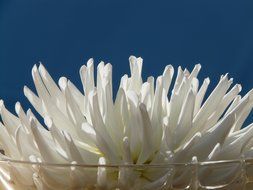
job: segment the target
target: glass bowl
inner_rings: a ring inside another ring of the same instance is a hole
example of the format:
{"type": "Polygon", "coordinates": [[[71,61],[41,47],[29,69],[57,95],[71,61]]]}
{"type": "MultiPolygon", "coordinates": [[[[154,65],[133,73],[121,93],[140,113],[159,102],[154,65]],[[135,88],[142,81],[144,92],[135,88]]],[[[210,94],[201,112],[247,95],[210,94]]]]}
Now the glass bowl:
{"type": "Polygon", "coordinates": [[[178,190],[189,189],[193,190],[197,189],[208,190],[206,189],[233,190],[253,190],[253,159],[227,160],[222,161],[206,162],[175,163],[164,165],[80,165],[75,163],[67,164],[58,164],[31,162],[4,159],[0,161],[0,189],[4,190],[89,190],[97,189],[98,190],[139,190],[178,190]]]}

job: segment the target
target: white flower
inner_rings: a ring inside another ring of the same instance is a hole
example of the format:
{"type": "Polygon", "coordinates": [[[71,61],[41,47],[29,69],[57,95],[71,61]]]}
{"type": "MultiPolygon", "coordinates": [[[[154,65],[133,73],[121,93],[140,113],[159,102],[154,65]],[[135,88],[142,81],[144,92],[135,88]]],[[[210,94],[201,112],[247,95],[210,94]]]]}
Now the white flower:
{"type": "MultiPolygon", "coordinates": [[[[60,78],[57,86],[42,64],[33,67],[32,74],[37,93],[33,93],[28,87],[24,87],[24,93],[37,112],[43,117],[48,130],[36,118],[30,109],[25,113],[20,103],[16,103],[16,116],[10,113],[5,107],[2,100],[0,104],[2,121],[0,129],[0,144],[5,153],[0,155],[3,160],[7,159],[40,163],[73,164],[71,168],[52,168],[42,165],[35,165],[31,166],[10,164],[8,167],[0,165],[0,180],[10,182],[11,189],[74,189],[78,187],[109,189],[157,189],[169,187],[176,187],[186,183],[189,178],[189,170],[181,170],[170,167],[151,168],[147,167],[140,170],[130,167],[108,168],[103,165],[136,165],[140,166],[168,165],[174,163],[185,163],[235,159],[239,159],[243,156],[250,159],[253,155],[253,124],[241,129],[253,106],[253,91],[248,92],[244,97],[238,95],[242,87],[238,84],[231,87],[233,79],[229,79],[227,74],[221,77],[218,84],[206,100],[205,95],[210,81],[208,77],[201,83],[197,78],[201,65],[196,65],[192,71],[183,70],[179,66],[173,88],[172,83],[174,70],[171,65],[166,66],[163,74],[155,79],[151,76],[144,83],[141,75],[142,69],[142,59],[131,56],[130,61],[131,76],[125,75],[121,78],[120,86],[114,102],[112,88],[112,66],[101,61],[97,67],[97,78],[95,82],[93,59],[88,60],[87,65],[82,66],[80,72],[84,93],[82,93],[65,77],[60,78]],[[79,164],[90,165],[102,165],[101,167],[90,169],[78,167],[79,164]]],[[[216,182],[227,179],[230,175],[241,171],[237,167],[227,170],[227,174],[213,175],[210,169],[200,171],[209,181],[216,182]]]]}

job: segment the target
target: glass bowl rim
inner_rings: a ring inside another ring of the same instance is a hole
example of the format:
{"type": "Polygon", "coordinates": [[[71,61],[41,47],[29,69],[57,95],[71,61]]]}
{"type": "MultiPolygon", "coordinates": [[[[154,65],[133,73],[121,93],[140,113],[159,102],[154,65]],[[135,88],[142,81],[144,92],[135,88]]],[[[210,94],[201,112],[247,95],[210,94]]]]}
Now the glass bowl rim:
{"type": "Polygon", "coordinates": [[[161,164],[106,164],[102,165],[96,164],[80,164],[75,162],[69,163],[59,163],[39,162],[27,161],[11,159],[7,158],[1,158],[0,160],[0,164],[18,164],[43,166],[52,167],[73,167],[94,168],[99,168],[103,167],[108,168],[163,168],[168,167],[181,166],[185,167],[189,166],[189,167],[198,165],[199,166],[219,165],[226,164],[234,164],[249,165],[253,165],[253,158],[249,158],[245,159],[243,158],[239,159],[225,160],[210,161],[190,162],[180,162],[161,164]]]}

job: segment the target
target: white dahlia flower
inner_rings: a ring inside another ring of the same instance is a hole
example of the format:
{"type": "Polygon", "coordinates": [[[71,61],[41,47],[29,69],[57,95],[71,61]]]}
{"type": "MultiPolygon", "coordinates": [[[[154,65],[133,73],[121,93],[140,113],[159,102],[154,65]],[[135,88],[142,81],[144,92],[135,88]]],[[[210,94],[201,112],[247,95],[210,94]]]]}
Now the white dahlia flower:
{"type": "Polygon", "coordinates": [[[84,93],[80,92],[71,81],[64,77],[60,78],[57,86],[42,64],[33,67],[32,74],[37,93],[33,93],[28,87],[24,87],[24,94],[39,114],[43,117],[46,127],[42,125],[29,108],[26,113],[19,102],[15,106],[16,116],[9,112],[1,101],[0,109],[2,121],[0,128],[0,143],[4,153],[0,155],[1,161],[8,161],[7,164],[0,164],[0,180],[4,189],[14,190],[87,189],[131,189],[135,190],[144,189],[177,189],[207,187],[207,183],[217,184],[227,181],[225,189],[239,189],[233,181],[235,175],[243,176],[247,174],[253,176],[253,172],[245,171],[245,159],[253,157],[253,124],[241,129],[253,106],[253,91],[248,92],[244,97],[238,95],[242,87],[238,84],[231,87],[233,80],[226,75],[222,75],[218,84],[206,100],[205,95],[210,81],[208,77],[202,83],[197,78],[201,65],[196,65],[191,73],[186,69],[178,68],[174,84],[172,85],[174,70],[171,65],[166,66],[163,74],[156,79],[150,77],[144,82],[141,75],[143,58],[129,57],[131,76],[123,75],[115,100],[113,100],[112,83],[112,65],[100,62],[97,67],[97,77],[95,82],[93,59],[88,60],[87,64],[81,67],[80,72],[84,93]],[[223,170],[215,170],[200,163],[235,159],[243,160],[242,164],[235,164],[223,170]],[[185,170],[183,166],[191,167],[185,170]],[[72,167],[64,167],[68,164],[72,167]]]}

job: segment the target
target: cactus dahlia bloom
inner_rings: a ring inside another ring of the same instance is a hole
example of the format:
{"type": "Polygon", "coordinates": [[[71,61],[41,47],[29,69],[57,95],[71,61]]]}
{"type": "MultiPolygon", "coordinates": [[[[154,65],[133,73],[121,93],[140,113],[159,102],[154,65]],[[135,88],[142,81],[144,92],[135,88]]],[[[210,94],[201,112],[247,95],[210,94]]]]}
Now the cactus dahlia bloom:
{"type": "MultiPolygon", "coordinates": [[[[252,90],[243,97],[238,95],[242,87],[238,84],[231,87],[233,79],[229,79],[227,74],[221,77],[219,83],[205,101],[204,97],[209,84],[208,77],[202,82],[197,79],[201,66],[197,64],[191,72],[178,68],[174,84],[172,85],[174,70],[171,65],[166,66],[163,74],[156,79],[151,76],[144,82],[141,75],[143,58],[129,57],[131,76],[125,75],[121,78],[121,82],[115,100],[113,100],[112,83],[112,66],[101,61],[97,67],[97,77],[95,82],[93,59],[88,60],[87,64],[81,67],[80,72],[84,93],[80,92],[71,81],[64,77],[60,78],[57,86],[43,65],[33,67],[32,74],[37,93],[33,93],[28,87],[24,87],[24,94],[39,114],[43,117],[46,127],[42,125],[29,108],[26,113],[22,108],[21,103],[15,105],[16,116],[9,112],[2,101],[0,106],[2,122],[0,129],[0,144],[5,153],[0,155],[2,160],[18,160],[24,163],[33,162],[30,166],[11,163],[7,165],[0,165],[0,179],[3,184],[7,181],[10,189],[38,189],[42,190],[55,189],[162,189],[179,188],[189,180],[189,170],[170,167],[145,167],[139,170],[133,167],[123,167],[127,166],[169,166],[174,163],[195,163],[211,161],[238,159],[242,156],[248,158],[253,156],[253,124],[241,129],[242,125],[253,107],[253,95],[252,90]],[[51,168],[43,163],[71,164],[71,167],[51,168]],[[77,167],[81,165],[102,165],[95,168],[87,168],[77,167]],[[108,168],[107,165],[120,167],[108,168]]],[[[215,175],[210,168],[203,168],[198,171],[205,179],[214,182],[224,181],[242,170],[235,166],[215,175]]]]}

